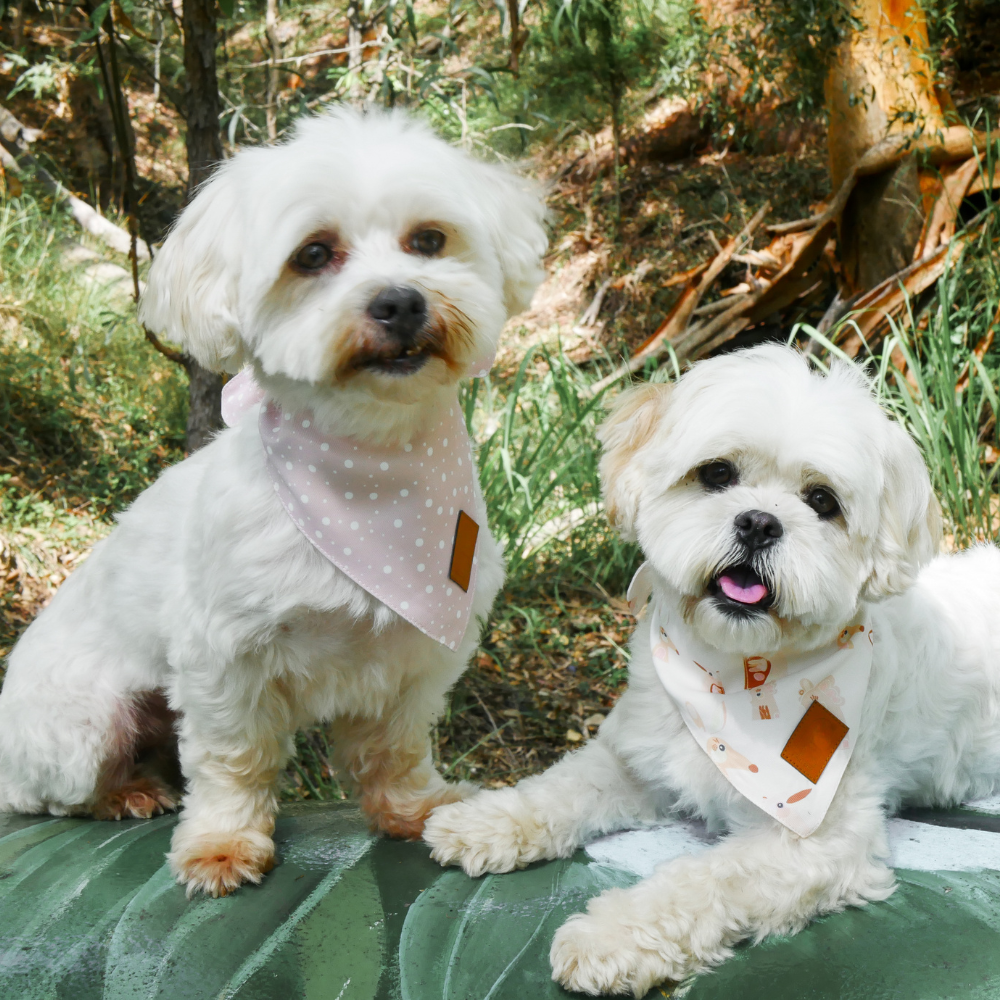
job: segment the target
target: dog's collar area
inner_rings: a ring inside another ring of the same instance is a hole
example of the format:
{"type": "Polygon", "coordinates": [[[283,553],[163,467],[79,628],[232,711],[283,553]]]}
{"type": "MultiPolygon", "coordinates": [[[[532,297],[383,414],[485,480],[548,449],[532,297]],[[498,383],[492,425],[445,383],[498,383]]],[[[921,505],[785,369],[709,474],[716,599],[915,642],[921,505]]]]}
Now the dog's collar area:
{"type": "Polygon", "coordinates": [[[308,542],[351,580],[432,639],[454,650],[463,639],[471,617],[476,575],[476,540],[486,517],[477,485],[471,441],[457,396],[441,406],[438,416],[400,450],[331,435],[316,426],[311,411],[284,412],[274,400],[269,401],[247,368],[223,390],[223,418],[232,425],[248,409],[257,407],[259,436],[278,503],[308,542]]]}
{"type": "Polygon", "coordinates": [[[859,618],[843,629],[835,640],[820,648],[804,653],[764,650],[748,655],[725,652],[708,645],[687,626],[678,608],[662,597],[654,596],[648,612],[650,653],[653,669],[693,738],[727,780],[743,797],[802,837],[808,837],[820,826],[840,783],[858,737],[872,662],[873,632],[866,620],[859,618]]]}
{"type": "Polygon", "coordinates": [[[748,617],[768,610],[774,602],[774,588],[749,564],[743,563],[724,568],[710,581],[707,588],[720,610],[737,617],[748,617]]]}

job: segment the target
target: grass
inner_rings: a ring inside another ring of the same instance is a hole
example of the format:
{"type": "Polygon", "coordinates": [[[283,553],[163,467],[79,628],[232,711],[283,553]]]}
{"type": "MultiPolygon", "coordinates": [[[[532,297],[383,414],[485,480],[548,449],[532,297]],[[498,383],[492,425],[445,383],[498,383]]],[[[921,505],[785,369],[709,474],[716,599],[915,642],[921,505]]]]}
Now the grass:
{"type": "MultiPolygon", "coordinates": [[[[584,390],[610,366],[610,359],[579,368],[550,343],[529,350],[512,373],[471,384],[463,393],[466,416],[478,445],[481,479],[493,530],[506,549],[509,575],[473,663],[454,689],[436,731],[435,755],[446,774],[500,785],[537,771],[592,735],[625,684],[631,620],[620,597],[640,557],[635,547],[620,542],[603,519],[598,485],[596,429],[606,404],[584,390]]],[[[59,213],[29,195],[0,205],[0,516],[0,572],[4,577],[0,646],[5,649],[96,540],[111,529],[112,517],[167,465],[181,458],[185,387],[182,375],[142,340],[128,299],[87,286],[62,254],[65,243],[80,240],[59,213]]],[[[991,339],[1000,318],[1000,268],[997,255],[998,225],[995,215],[929,293],[911,305],[911,323],[895,326],[869,363],[881,402],[910,429],[927,460],[954,545],[997,536],[998,356],[991,339]]],[[[321,729],[298,733],[296,758],[286,772],[286,798],[333,799],[346,795],[330,764],[330,748],[321,729]]],[[[651,377],[672,378],[669,364],[651,377]]]]}
{"type": "Polygon", "coordinates": [[[182,458],[187,382],[178,370],[144,343],[129,296],[92,282],[84,271],[90,264],[111,262],[97,243],[84,243],[63,212],[46,200],[28,194],[0,203],[0,568],[5,581],[0,599],[0,656],[90,546],[110,529],[113,517],[164,468],[182,458]],[[94,254],[82,265],[67,262],[70,252],[94,254]]]}

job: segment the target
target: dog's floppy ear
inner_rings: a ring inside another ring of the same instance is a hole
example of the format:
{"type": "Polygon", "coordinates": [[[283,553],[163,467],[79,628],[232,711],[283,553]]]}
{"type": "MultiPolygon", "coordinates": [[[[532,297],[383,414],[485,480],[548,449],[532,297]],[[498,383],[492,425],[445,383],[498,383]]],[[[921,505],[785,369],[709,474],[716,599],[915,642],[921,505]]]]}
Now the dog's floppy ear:
{"type": "Polygon", "coordinates": [[[237,315],[240,234],[236,231],[241,218],[232,172],[223,167],[201,190],[181,215],[152,264],[140,307],[140,320],[151,330],[180,345],[204,367],[214,371],[237,372],[245,362],[237,315]]]}
{"type": "Polygon", "coordinates": [[[479,164],[486,173],[482,190],[486,199],[485,207],[489,214],[489,228],[503,274],[504,305],[509,318],[527,309],[536,288],[546,276],[540,262],[549,243],[544,224],[547,213],[541,186],[531,179],[497,166],[479,164]]]}
{"type": "Polygon", "coordinates": [[[647,383],[623,392],[615,402],[608,417],[597,432],[604,449],[600,464],[600,473],[606,516],[625,540],[635,540],[635,524],[642,482],[641,471],[634,460],[643,446],[651,440],[667,410],[673,385],[668,383],[647,383]]]}
{"type": "Polygon", "coordinates": [[[889,422],[883,452],[884,481],[880,502],[878,534],[876,538],[873,567],[865,586],[865,598],[876,600],[902,593],[912,584],[918,572],[938,551],[942,535],[940,510],[932,489],[926,466],[916,445],[904,429],[894,422],[889,422]]]}

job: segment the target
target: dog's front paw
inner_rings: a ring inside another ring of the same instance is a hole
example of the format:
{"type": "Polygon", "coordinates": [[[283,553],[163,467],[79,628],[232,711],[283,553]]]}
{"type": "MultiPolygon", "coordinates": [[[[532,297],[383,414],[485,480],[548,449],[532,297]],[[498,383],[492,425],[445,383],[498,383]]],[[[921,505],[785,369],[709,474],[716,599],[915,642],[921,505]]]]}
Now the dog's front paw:
{"type": "Polygon", "coordinates": [[[568,990],[593,996],[630,994],[640,998],[654,985],[663,981],[684,978],[684,962],[673,962],[657,948],[647,947],[656,941],[648,937],[641,943],[635,929],[605,914],[591,913],[574,915],[556,932],[550,951],[552,978],[568,990]]]}
{"type": "Polygon", "coordinates": [[[249,829],[227,834],[185,836],[182,824],[177,830],[168,860],[179,883],[185,885],[188,898],[201,891],[214,897],[226,896],[245,882],[259,884],[263,876],[274,867],[274,844],[270,837],[257,831],[249,829]]]}
{"type": "Polygon", "coordinates": [[[481,793],[467,801],[439,807],[429,816],[424,829],[424,840],[432,849],[431,857],[443,865],[458,864],[471,876],[475,877],[487,872],[508,872],[540,859],[558,857],[572,852],[573,845],[563,852],[555,845],[547,825],[540,820],[524,797],[515,788],[481,793]]]}

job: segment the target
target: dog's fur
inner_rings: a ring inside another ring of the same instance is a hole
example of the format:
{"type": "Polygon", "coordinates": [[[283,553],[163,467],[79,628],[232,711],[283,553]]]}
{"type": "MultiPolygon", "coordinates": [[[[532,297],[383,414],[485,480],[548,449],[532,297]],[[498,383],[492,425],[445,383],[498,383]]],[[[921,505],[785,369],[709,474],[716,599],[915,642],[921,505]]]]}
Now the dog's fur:
{"type": "Polygon", "coordinates": [[[461,864],[470,875],[508,871],[542,858],[565,857],[588,838],[684,812],[729,835],[705,854],[672,860],[632,889],[608,891],[558,930],[550,952],[555,979],[581,993],[644,993],[659,980],[678,980],[723,960],[739,940],[797,931],[817,915],[890,895],[894,877],[887,865],[886,816],[904,804],[943,806],[994,792],[1000,773],[1000,554],[991,545],[936,559],[940,521],[926,469],[912,440],[881,412],[859,372],[843,364],[821,378],[791,349],[770,346],[697,364],[675,387],[652,385],[626,392],[603,429],[603,482],[608,512],[624,536],[638,541],[655,571],[655,597],[678,608],[702,642],[744,656],[763,648],[802,651],[829,643],[864,605],[876,634],[871,679],[853,756],[823,824],[805,840],[773,820],[735,790],[694,740],[654,672],[646,617],[639,621],[631,645],[630,684],[594,739],[542,775],[433,811],[424,834],[439,862],[461,864]],[[733,518],[751,508],[775,514],[785,529],[777,544],[753,556],[754,566],[774,591],[773,606],[733,615],[712,584],[722,569],[743,558],[733,518]],[[723,458],[734,464],[739,480],[726,489],[710,490],[699,481],[698,468],[723,458]],[[824,520],[803,500],[818,485],[838,496],[842,515],[824,520]]]}
{"type": "MultiPolygon", "coordinates": [[[[174,712],[186,792],[169,859],[180,881],[217,896],[260,877],[274,862],[275,784],[299,726],[330,719],[338,762],[361,789],[361,802],[377,827],[397,836],[418,837],[428,810],[468,791],[445,783],[432,767],[428,728],[477,644],[479,625],[503,580],[502,556],[484,525],[479,535],[477,584],[470,627],[454,652],[427,637],[364,591],[313,548],[283,510],[269,479],[255,411],[165,474],[135,502],[22,637],[11,656],[0,704],[0,810],[144,817],[174,802],[166,787],[134,766],[142,745],[171,733],[174,712]]],[[[183,214],[152,266],[141,317],[210,368],[233,371],[250,362],[260,383],[288,412],[310,407],[320,429],[360,441],[400,447],[454,398],[455,386],[473,360],[489,354],[507,317],[525,307],[541,276],[544,209],[537,190],[510,172],[474,161],[404,116],[342,113],[304,121],[287,145],[243,151],[221,168],[183,214]],[[399,352],[365,310],[382,288],[401,285],[418,288],[428,303],[427,323],[416,339],[422,353],[410,374],[371,366],[399,352]],[[321,272],[304,274],[293,263],[302,246],[320,239],[334,255],[321,272]],[[447,237],[441,252],[413,253],[411,234],[429,226],[447,237]]]]}

